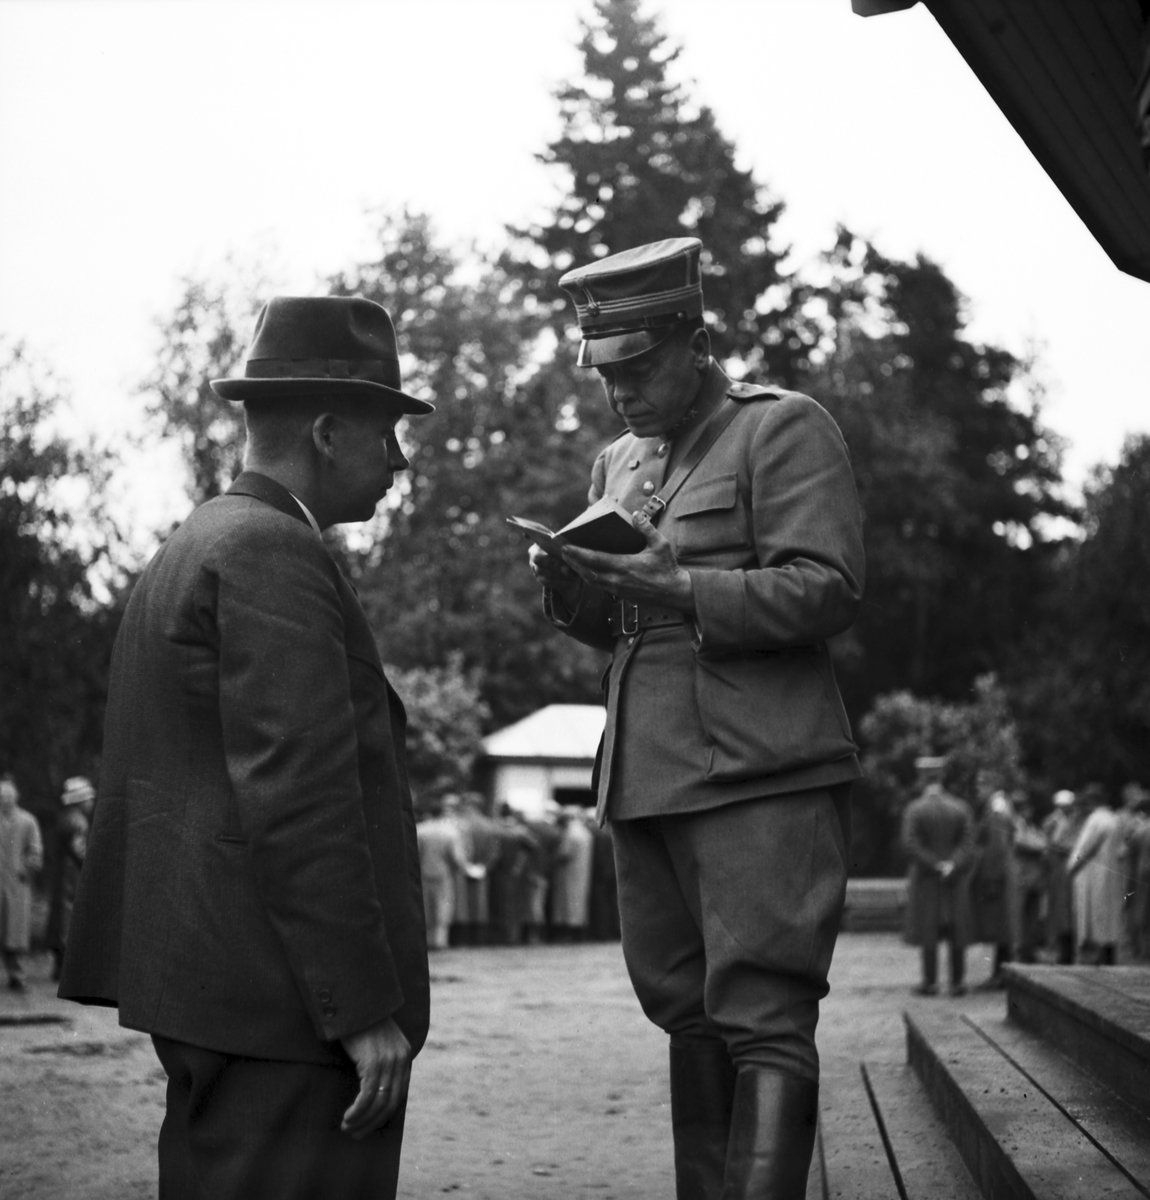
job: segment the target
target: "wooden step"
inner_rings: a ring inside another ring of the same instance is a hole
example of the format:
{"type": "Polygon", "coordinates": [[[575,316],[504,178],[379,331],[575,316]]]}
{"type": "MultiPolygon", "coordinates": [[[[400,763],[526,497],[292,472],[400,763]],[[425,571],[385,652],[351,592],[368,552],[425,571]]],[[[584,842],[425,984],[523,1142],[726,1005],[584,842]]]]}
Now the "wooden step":
{"type": "Polygon", "coordinates": [[[907,902],[907,882],[905,878],[851,879],[847,883],[846,898],[840,928],[846,932],[882,932],[901,931],[904,925],[907,902]]]}
{"type": "Polygon", "coordinates": [[[983,1195],[998,1200],[1092,1200],[1103,1196],[1117,1200],[1146,1200],[1150,1195],[1150,1125],[1145,1116],[1033,1034],[1001,1018],[973,1020],[954,1008],[906,1015],[908,1059],[923,1084],[983,1195]]]}
{"type": "Polygon", "coordinates": [[[1066,967],[1013,965],[1005,969],[1009,1019],[1040,1036],[1150,1117],[1150,968],[1135,966],[1109,967],[1066,967]]]}
{"type": "Polygon", "coordinates": [[[831,1079],[824,1076],[820,1106],[819,1135],[808,1183],[807,1200],[889,1200],[893,1197],[908,1200],[978,1200],[979,1192],[941,1121],[935,1116],[924,1088],[907,1065],[895,1063],[863,1063],[859,1071],[831,1079]]]}

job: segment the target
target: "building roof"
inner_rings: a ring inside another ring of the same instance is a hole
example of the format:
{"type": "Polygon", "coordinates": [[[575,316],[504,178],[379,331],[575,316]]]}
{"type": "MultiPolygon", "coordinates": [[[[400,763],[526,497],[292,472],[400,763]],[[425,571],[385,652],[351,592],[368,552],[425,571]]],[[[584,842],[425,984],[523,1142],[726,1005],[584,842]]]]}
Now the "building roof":
{"type": "Polygon", "coordinates": [[[488,735],[483,741],[486,757],[496,759],[559,761],[593,761],[605,723],[605,709],[600,705],[554,704],[545,707],[512,725],[488,735]]]}
{"type": "MultiPolygon", "coordinates": [[[[1150,181],[1143,158],[1141,121],[1148,119],[1147,30],[1138,0],[924,0],[925,4],[996,103],[1108,255],[1121,270],[1150,281],[1150,181]]],[[[869,16],[914,6],[915,0],[851,0],[856,13],[869,16]]]]}

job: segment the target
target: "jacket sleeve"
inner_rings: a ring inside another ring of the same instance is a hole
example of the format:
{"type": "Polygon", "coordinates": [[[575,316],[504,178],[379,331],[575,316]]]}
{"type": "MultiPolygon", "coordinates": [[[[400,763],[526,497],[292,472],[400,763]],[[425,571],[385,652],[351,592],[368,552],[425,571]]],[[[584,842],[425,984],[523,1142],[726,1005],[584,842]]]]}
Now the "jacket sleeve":
{"type": "MultiPolygon", "coordinates": [[[[545,588],[543,595],[543,611],[550,623],[575,640],[599,650],[610,652],[615,644],[608,626],[608,615],[612,602],[605,592],[582,582],[574,608],[569,609],[551,588],[545,588]]],[[[597,502],[604,495],[606,472],[606,450],[598,455],[592,469],[592,480],[588,495],[588,506],[597,502]]]]}
{"type": "Polygon", "coordinates": [[[862,597],[865,573],[861,514],[846,446],[834,420],[811,398],[789,392],[780,399],[754,405],[761,414],[748,446],[751,491],[749,516],[758,566],[747,569],[689,567],[695,598],[695,628],[698,650],[727,652],[805,647],[847,629],[854,621],[862,597]]]}
{"type": "Polygon", "coordinates": [[[303,525],[285,534],[282,527],[253,522],[223,542],[202,573],[204,618],[215,621],[219,651],[219,705],[227,769],[257,889],[270,922],[279,937],[319,1038],[330,1041],[369,1027],[397,1010],[404,1000],[387,938],[370,855],[358,762],[358,746],[336,567],[321,544],[303,525]]]}

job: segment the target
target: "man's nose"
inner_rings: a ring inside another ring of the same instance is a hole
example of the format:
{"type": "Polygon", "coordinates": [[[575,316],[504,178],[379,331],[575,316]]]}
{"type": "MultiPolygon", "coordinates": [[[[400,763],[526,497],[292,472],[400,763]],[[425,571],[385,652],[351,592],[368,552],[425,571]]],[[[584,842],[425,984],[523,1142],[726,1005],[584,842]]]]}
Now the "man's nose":
{"type": "Polygon", "coordinates": [[[389,447],[388,460],[390,469],[395,472],[407,469],[410,464],[399,444],[397,439],[389,438],[389,447]]]}

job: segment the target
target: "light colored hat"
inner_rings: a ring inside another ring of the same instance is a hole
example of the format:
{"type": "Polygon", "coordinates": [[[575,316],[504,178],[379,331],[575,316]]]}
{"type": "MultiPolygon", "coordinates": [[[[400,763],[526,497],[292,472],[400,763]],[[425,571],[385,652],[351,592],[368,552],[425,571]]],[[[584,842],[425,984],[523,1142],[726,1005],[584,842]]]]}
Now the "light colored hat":
{"type": "Polygon", "coordinates": [[[931,756],[926,755],[915,758],[915,766],[917,770],[940,770],[946,765],[946,758],[943,756],[931,756]]]}
{"type": "Polygon", "coordinates": [[[86,777],[78,776],[65,780],[64,791],[61,798],[63,806],[69,806],[93,800],[97,794],[90,781],[86,777]]]}
{"type": "Polygon", "coordinates": [[[1053,797],[1053,803],[1056,807],[1063,808],[1071,806],[1075,803],[1075,793],[1070,790],[1064,789],[1056,792],[1053,797]]]}

